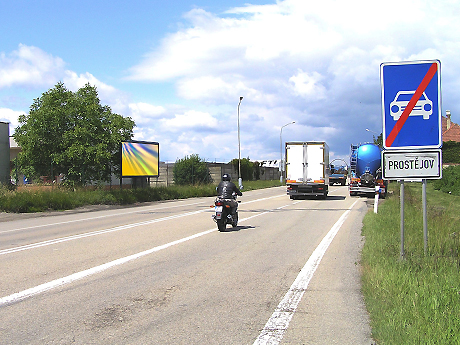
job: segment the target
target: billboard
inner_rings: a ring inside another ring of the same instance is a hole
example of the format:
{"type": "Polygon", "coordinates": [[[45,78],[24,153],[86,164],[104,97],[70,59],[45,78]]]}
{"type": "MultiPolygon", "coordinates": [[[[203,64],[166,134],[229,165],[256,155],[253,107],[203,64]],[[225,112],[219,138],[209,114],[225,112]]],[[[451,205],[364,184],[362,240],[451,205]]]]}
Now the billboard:
{"type": "Polygon", "coordinates": [[[156,142],[130,141],[121,143],[121,177],[157,177],[159,174],[159,144],[156,142]]]}

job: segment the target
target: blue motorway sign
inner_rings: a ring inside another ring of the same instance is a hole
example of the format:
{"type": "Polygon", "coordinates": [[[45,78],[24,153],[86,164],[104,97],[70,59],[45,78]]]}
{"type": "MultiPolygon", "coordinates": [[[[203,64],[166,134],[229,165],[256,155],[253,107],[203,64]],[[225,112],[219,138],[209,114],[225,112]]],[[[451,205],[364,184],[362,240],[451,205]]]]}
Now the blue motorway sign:
{"type": "Polygon", "coordinates": [[[385,149],[417,149],[438,148],[442,146],[440,73],[440,60],[422,61],[391,63],[382,63],[380,72],[382,95],[383,132],[383,141],[385,149]]]}

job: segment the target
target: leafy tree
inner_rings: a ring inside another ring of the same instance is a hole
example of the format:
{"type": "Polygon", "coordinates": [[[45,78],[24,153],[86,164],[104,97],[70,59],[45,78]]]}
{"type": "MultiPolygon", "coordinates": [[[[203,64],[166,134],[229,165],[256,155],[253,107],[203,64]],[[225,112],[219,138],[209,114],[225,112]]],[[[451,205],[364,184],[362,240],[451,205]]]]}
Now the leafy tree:
{"type": "Polygon", "coordinates": [[[378,137],[373,136],[373,140],[374,144],[378,146],[382,149],[383,149],[383,133],[382,133],[377,136],[378,137]]]}
{"type": "Polygon", "coordinates": [[[202,184],[211,183],[212,180],[208,166],[205,160],[201,159],[197,154],[193,154],[182,159],[177,160],[173,169],[174,181],[177,185],[187,185],[202,184]]]}
{"type": "Polygon", "coordinates": [[[112,113],[110,106],[101,106],[96,87],[87,84],[74,93],[66,88],[63,83],[59,82],[54,87],[35,99],[28,114],[19,116],[20,125],[15,129],[14,138],[22,148],[19,158],[19,163],[23,172],[30,178],[37,178],[41,176],[56,176],[62,173],[68,182],[75,185],[84,184],[90,181],[109,181],[112,172],[116,173],[120,171],[120,142],[132,139],[135,123],[131,118],[112,113]]]}
{"type": "Polygon", "coordinates": [[[443,143],[442,150],[442,159],[443,163],[460,163],[460,142],[448,141],[443,143]]]}
{"type": "Polygon", "coordinates": [[[261,163],[257,161],[253,163],[254,175],[255,180],[260,180],[261,168],[260,170],[261,166],[261,163]]]}
{"type": "MultiPolygon", "coordinates": [[[[243,181],[250,181],[254,180],[254,163],[252,163],[249,158],[242,158],[241,161],[241,177],[243,181]]],[[[238,172],[239,168],[239,161],[238,159],[234,159],[229,163],[232,164],[236,171],[238,172]]]]}

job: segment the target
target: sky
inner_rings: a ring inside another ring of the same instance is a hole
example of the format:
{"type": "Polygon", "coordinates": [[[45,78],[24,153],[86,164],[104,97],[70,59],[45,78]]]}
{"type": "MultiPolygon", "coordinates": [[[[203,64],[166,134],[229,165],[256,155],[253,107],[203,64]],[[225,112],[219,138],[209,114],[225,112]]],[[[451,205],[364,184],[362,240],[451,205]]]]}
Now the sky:
{"type": "Polygon", "coordinates": [[[34,100],[61,81],[69,90],[76,91],[87,83],[97,87],[101,104],[110,106],[113,112],[135,120],[134,140],[160,142],[160,161],[173,162],[193,153],[208,161],[227,162],[238,157],[238,112],[239,108],[241,157],[259,161],[279,159],[281,142],[290,141],[326,141],[330,149],[330,160],[339,159],[349,161],[350,145],[372,141],[382,130],[380,65],[387,62],[441,60],[442,113],[450,109],[453,122],[460,123],[460,2],[456,0],[390,0],[383,2],[364,0],[286,0],[282,1],[256,0],[149,0],[78,0],[0,0],[0,121],[10,122],[10,136],[18,125],[18,115],[27,114],[34,100]]]}

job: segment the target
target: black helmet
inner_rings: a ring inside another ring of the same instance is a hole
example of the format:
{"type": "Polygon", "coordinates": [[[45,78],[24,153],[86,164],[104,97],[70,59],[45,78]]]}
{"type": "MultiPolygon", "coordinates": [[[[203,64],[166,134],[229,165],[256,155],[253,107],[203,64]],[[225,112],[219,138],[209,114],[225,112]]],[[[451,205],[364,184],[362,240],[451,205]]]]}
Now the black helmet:
{"type": "Polygon", "coordinates": [[[224,175],[223,173],[222,180],[225,181],[231,181],[231,177],[230,175],[225,173],[224,175]]]}

